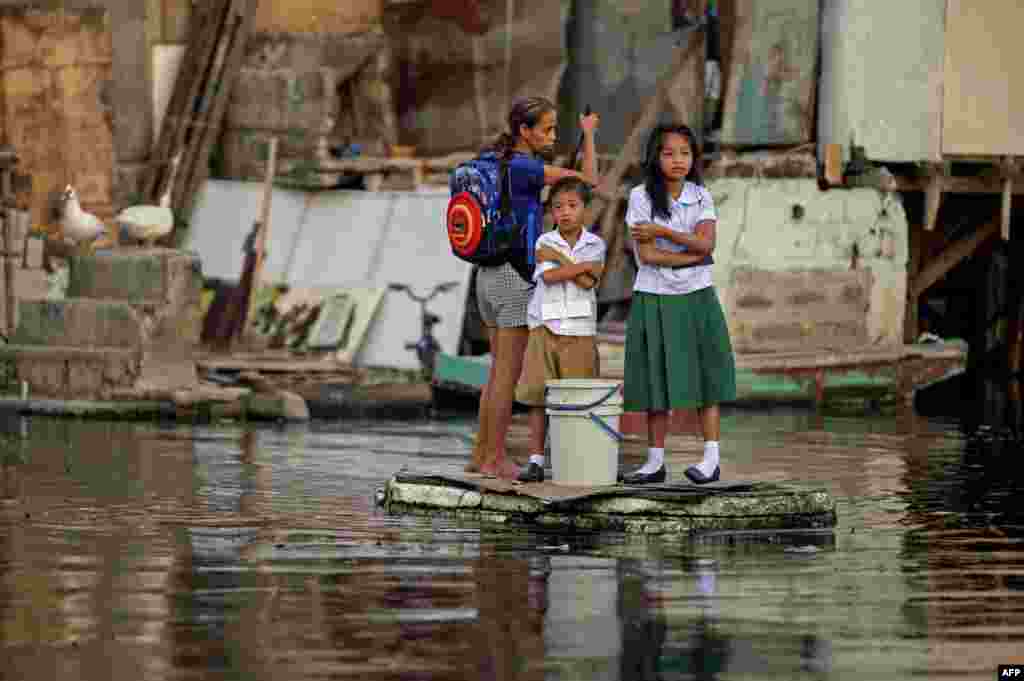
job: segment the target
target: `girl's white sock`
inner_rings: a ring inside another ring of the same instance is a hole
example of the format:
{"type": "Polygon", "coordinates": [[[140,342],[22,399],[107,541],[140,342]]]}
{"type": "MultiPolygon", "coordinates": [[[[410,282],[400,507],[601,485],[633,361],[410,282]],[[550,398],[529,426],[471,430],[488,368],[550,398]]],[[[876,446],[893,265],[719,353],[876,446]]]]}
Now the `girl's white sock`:
{"type": "Polygon", "coordinates": [[[709,477],[713,474],[714,470],[719,466],[719,441],[706,441],[704,445],[704,456],[702,462],[696,466],[704,476],[709,477]]]}
{"type": "Polygon", "coordinates": [[[664,448],[649,447],[647,461],[641,468],[636,471],[637,474],[649,475],[659,470],[664,464],[664,448]]]}
{"type": "Polygon", "coordinates": [[[534,463],[542,467],[545,465],[545,458],[543,454],[533,454],[529,456],[529,463],[534,463]]]}

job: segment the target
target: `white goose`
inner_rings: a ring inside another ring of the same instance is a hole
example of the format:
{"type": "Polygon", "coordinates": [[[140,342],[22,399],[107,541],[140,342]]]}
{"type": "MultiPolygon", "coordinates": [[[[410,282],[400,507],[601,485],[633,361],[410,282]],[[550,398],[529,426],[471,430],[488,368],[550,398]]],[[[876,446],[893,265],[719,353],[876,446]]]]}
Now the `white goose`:
{"type": "Polygon", "coordinates": [[[63,195],[63,206],[61,224],[64,239],[70,240],[76,245],[84,244],[96,240],[105,230],[105,225],[98,217],[83,210],[79,202],[77,192],[70,184],[65,187],[63,195]]]}
{"type": "Polygon", "coordinates": [[[138,205],[125,208],[116,216],[115,221],[124,226],[125,231],[130,238],[152,247],[155,241],[170,233],[174,225],[174,215],[170,208],[171,194],[177,172],[181,154],[173,156],[171,163],[171,169],[166,188],[159,201],[159,205],[138,205]]]}

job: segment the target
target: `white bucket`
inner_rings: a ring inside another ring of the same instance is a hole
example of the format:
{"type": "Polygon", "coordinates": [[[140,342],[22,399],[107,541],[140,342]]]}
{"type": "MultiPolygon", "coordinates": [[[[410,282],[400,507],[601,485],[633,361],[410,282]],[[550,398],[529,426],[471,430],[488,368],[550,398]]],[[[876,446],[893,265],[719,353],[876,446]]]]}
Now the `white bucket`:
{"type": "Polygon", "coordinates": [[[622,413],[622,394],[620,382],[604,379],[563,379],[547,381],[546,413],[550,418],[550,435],[552,466],[552,483],[577,486],[616,485],[620,447],[619,421],[622,413]],[[582,409],[607,397],[600,405],[582,409]]]}

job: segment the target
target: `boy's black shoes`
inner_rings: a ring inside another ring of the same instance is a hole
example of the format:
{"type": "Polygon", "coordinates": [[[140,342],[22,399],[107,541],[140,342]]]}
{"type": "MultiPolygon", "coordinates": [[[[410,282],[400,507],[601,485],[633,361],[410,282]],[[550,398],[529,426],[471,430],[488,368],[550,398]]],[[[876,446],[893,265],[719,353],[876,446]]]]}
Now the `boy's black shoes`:
{"type": "Polygon", "coordinates": [[[705,476],[696,465],[687,468],[685,472],[686,477],[692,482],[699,485],[718,481],[720,477],[720,466],[716,466],[716,467],[710,476],[705,476]]]}
{"type": "Polygon", "coordinates": [[[523,469],[517,478],[519,482],[527,483],[536,482],[544,482],[545,477],[543,467],[533,462],[529,462],[523,469]]]}
{"type": "Polygon", "coordinates": [[[666,467],[663,465],[656,471],[649,474],[645,474],[637,472],[625,475],[622,482],[627,485],[637,485],[659,483],[665,482],[667,475],[666,467]]]}

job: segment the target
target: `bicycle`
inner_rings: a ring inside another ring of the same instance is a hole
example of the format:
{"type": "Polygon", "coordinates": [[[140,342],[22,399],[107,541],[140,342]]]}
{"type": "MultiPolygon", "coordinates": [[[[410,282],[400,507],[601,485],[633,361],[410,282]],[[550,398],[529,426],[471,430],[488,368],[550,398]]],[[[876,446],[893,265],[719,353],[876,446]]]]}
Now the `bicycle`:
{"type": "Polygon", "coordinates": [[[421,313],[421,336],[417,341],[406,343],[405,348],[411,351],[415,351],[423,372],[428,378],[432,377],[437,353],[441,350],[440,345],[432,333],[432,328],[440,322],[441,318],[427,309],[427,303],[439,294],[447,292],[457,287],[460,282],[448,281],[435,286],[427,296],[419,296],[415,294],[409,285],[400,283],[388,283],[388,289],[397,292],[405,292],[412,300],[420,305],[421,313]]]}

